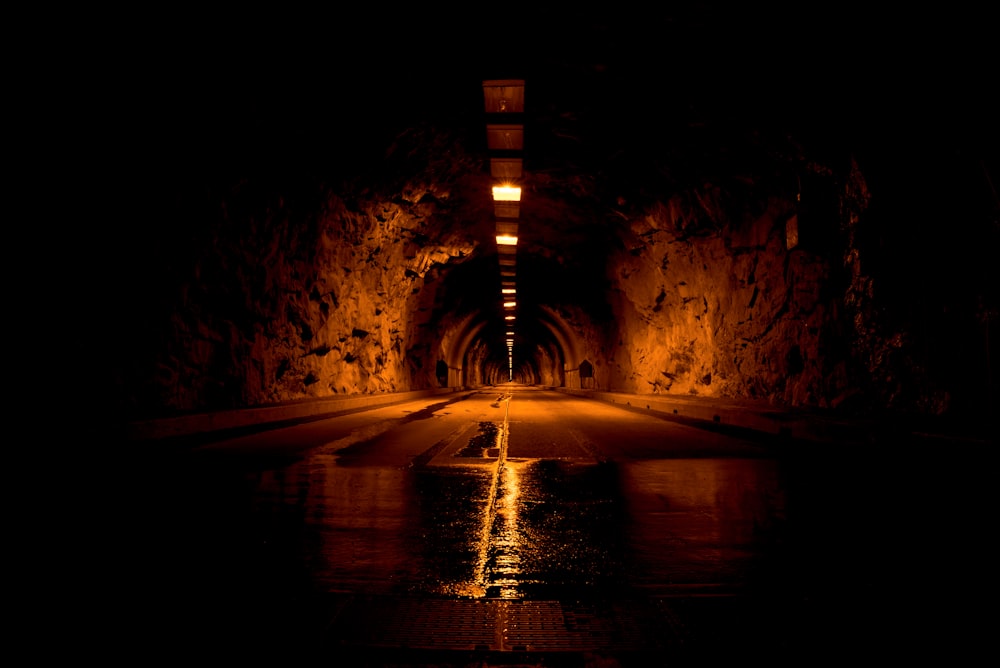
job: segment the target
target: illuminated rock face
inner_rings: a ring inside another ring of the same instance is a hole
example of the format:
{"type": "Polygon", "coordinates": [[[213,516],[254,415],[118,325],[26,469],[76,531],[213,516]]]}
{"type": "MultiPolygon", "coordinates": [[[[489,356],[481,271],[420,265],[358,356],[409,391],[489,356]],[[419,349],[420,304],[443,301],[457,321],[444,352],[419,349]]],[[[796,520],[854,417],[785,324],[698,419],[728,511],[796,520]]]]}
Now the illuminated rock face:
{"type": "Polygon", "coordinates": [[[612,323],[600,336],[583,332],[597,387],[632,393],[665,393],[766,399],[784,405],[828,406],[848,390],[852,361],[829,351],[840,349],[848,334],[837,306],[839,297],[832,285],[830,253],[789,247],[787,229],[790,220],[797,221],[798,208],[792,198],[763,198],[764,203],[756,213],[733,219],[719,187],[665,197],[619,225],[617,251],[607,258],[608,302],[613,312],[612,323]]]}
{"type": "MultiPolygon", "coordinates": [[[[205,204],[199,243],[186,248],[185,271],[164,288],[160,311],[148,314],[157,345],[138,344],[119,371],[121,409],[132,416],[231,408],[332,396],[491,384],[505,381],[506,368],[491,360],[490,344],[473,328],[497,291],[496,257],[490,256],[491,226],[482,158],[451,135],[425,131],[391,146],[382,172],[335,188],[318,183],[312,199],[255,189],[248,182],[205,204]],[[396,166],[398,154],[419,158],[396,166]]],[[[802,209],[793,198],[751,188],[738,208],[721,187],[710,184],[649,198],[647,204],[603,219],[605,237],[596,253],[578,238],[570,244],[565,230],[593,225],[578,213],[624,208],[601,203],[588,194],[562,209],[560,223],[539,221],[528,235],[553,266],[574,272],[574,255],[587,255],[586,272],[603,274],[601,294],[548,293],[559,300],[544,305],[563,326],[566,341],[537,340],[523,380],[551,386],[587,387],[642,394],[675,394],[763,399],[789,406],[835,407],[860,394],[865,407],[893,407],[937,413],[947,408],[947,385],[914,376],[914,365],[904,359],[911,331],[886,331],[873,315],[880,310],[871,277],[862,270],[868,249],[856,246],[850,228],[865,219],[868,196],[863,176],[854,168],[847,171],[826,226],[836,245],[789,247],[787,229],[802,209]],[[593,372],[588,379],[572,373],[586,364],[593,372]],[[895,399],[909,382],[906,406],[895,399]],[[897,350],[896,367],[882,353],[897,350]]],[[[555,188],[542,181],[537,196],[543,201],[555,188]]],[[[522,263],[529,267],[531,247],[524,247],[522,263]]]]}
{"type": "MultiPolygon", "coordinates": [[[[442,180],[436,183],[420,172],[405,183],[344,185],[339,193],[317,183],[308,203],[273,189],[273,183],[241,183],[216,199],[178,213],[197,219],[197,244],[171,246],[175,256],[160,258],[164,263],[183,265],[187,270],[165,286],[158,304],[132,298],[130,317],[157,307],[145,316],[157,334],[155,346],[147,339],[133,341],[134,349],[113,351],[113,356],[125,358],[117,370],[123,410],[140,415],[250,406],[338,395],[394,392],[440,387],[449,381],[437,375],[453,321],[462,316],[443,311],[448,287],[443,274],[447,267],[472,257],[480,240],[467,220],[448,214],[454,205],[470,209],[448,190],[470,177],[479,178],[478,166],[452,148],[436,146],[432,136],[420,150],[439,155],[421,166],[442,180]]],[[[146,255],[133,270],[162,283],[161,267],[144,264],[151,259],[146,255]]],[[[413,149],[404,140],[392,150],[402,152],[413,149]]],[[[172,235],[169,230],[149,234],[172,235]]]]}
{"type": "Polygon", "coordinates": [[[608,384],[627,392],[665,393],[766,398],[793,405],[816,404],[830,394],[844,390],[830,385],[832,373],[845,380],[844,360],[824,360],[819,353],[822,335],[828,334],[830,304],[823,303],[820,289],[829,273],[824,262],[802,252],[787,251],[784,221],[790,214],[788,202],[754,220],[744,222],[742,230],[728,230],[701,237],[684,239],[677,236],[679,213],[676,208],[659,207],[644,220],[632,223],[636,237],[650,240],[638,254],[620,253],[613,263],[620,295],[615,307],[623,327],[610,364],[608,384]]]}

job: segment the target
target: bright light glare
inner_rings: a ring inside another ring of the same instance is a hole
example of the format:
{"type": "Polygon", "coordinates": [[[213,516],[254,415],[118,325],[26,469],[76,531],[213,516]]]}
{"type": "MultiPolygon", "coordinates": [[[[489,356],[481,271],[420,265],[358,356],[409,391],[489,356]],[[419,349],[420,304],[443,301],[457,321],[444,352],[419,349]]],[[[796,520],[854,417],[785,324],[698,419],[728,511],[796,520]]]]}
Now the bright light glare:
{"type": "Polygon", "coordinates": [[[516,301],[505,301],[503,304],[504,308],[512,308],[516,306],[516,301]]]}
{"type": "Polygon", "coordinates": [[[515,294],[517,289],[513,288],[502,288],[501,292],[503,293],[501,294],[515,294]]]}
{"type": "Polygon", "coordinates": [[[520,202],[521,188],[516,186],[493,186],[492,190],[494,201],[507,201],[520,202]]]}
{"type": "Polygon", "coordinates": [[[515,319],[515,316],[513,315],[507,315],[509,316],[505,316],[505,320],[506,320],[510,321],[515,319]]]}
{"type": "Polygon", "coordinates": [[[517,245],[518,240],[518,236],[508,235],[497,235],[496,240],[497,244],[502,245],[506,245],[513,246],[517,245]]]}
{"type": "Polygon", "coordinates": [[[508,336],[513,336],[514,334],[514,332],[513,331],[509,331],[505,334],[508,336]]]}

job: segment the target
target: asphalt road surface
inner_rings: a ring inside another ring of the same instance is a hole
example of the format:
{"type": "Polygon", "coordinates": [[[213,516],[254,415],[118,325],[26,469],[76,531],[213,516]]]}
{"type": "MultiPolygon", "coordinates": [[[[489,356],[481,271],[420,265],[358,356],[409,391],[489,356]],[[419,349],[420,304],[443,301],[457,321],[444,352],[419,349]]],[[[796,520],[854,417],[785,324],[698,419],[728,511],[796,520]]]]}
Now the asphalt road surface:
{"type": "Polygon", "coordinates": [[[986,513],[989,475],[984,454],[908,444],[870,451],[756,438],[694,427],[644,412],[529,387],[499,387],[452,397],[421,400],[188,447],[135,448],[117,453],[102,485],[104,503],[95,524],[99,565],[88,575],[86,594],[103,603],[83,620],[104,632],[87,632],[84,646],[110,662],[204,659],[282,665],[635,665],[697,663],[722,656],[807,665],[860,655],[890,659],[938,655],[953,661],[977,650],[993,626],[976,602],[992,590],[995,521],[986,513]]]}

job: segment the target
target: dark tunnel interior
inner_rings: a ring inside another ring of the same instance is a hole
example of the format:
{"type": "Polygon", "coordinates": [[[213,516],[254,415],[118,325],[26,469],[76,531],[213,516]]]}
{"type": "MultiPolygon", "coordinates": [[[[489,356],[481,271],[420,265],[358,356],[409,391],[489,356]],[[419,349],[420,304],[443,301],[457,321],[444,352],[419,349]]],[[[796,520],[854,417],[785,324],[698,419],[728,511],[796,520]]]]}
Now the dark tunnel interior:
{"type": "MultiPolygon", "coordinates": [[[[1000,266],[1000,98],[995,93],[995,24],[989,5],[877,8],[866,2],[770,7],[699,0],[669,5],[408,6],[39,8],[33,24],[10,17],[12,94],[13,196],[28,212],[11,226],[9,293],[20,311],[7,325],[15,366],[8,392],[23,400],[22,379],[35,388],[25,444],[39,466],[13,469],[26,481],[13,539],[16,554],[31,565],[27,611],[51,646],[31,646],[37,657],[62,653],[133,664],[152,657],[294,664],[320,641],[319,659],[375,664],[379,646],[400,658],[416,647],[477,638],[472,652],[499,645],[509,666],[535,637],[563,650],[622,641],[637,627],[702,666],[716,649],[753,660],[744,641],[778,640],[760,659],[827,657],[972,656],[990,635],[984,584],[992,570],[988,446],[996,441],[1000,266]],[[491,193],[502,181],[521,186],[517,207],[491,193]],[[523,130],[523,147],[496,146],[523,130]]],[[[569,665],[606,665],[592,653],[569,665]]]]}

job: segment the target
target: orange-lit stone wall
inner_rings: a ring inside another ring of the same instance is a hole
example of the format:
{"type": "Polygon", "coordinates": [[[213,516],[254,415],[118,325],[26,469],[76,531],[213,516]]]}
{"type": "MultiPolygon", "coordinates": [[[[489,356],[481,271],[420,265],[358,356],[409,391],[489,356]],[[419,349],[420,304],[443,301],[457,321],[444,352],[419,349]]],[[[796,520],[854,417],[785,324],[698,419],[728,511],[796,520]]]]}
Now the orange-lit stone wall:
{"type": "MultiPolygon", "coordinates": [[[[646,217],[630,222],[629,247],[618,253],[609,264],[616,293],[615,309],[619,326],[618,339],[611,342],[609,389],[628,392],[764,398],[792,405],[824,405],[847,388],[845,359],[825,359],[821,352],[823,336],[838,336],[832,305],[822,291],[830,276],[826,260],[806,251],[786,248],[785,221],[793,212],[791,202],[772,202],[769,209],[754,219],[729,222],[701,235],[682,235],[691,214],[676,197],[656,206],[646,217]]],[[[698,213],[723,219],[723,208],[718,205],[698,213]]],[[[709,190],[702,201],[709,201],[713,193],[709,190]]]]}

